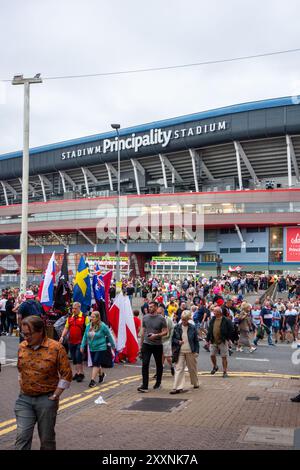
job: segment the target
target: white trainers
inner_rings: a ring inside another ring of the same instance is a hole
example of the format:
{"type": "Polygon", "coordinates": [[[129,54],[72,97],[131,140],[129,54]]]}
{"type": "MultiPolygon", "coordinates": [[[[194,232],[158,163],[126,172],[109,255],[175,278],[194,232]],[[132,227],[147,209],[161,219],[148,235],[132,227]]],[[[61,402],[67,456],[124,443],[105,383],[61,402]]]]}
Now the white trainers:
{"type": "Polygon", "coordinates": [[[249,350],[250,353],[252,353],[258,348],[256,347],[251,347],[249,350]]]}

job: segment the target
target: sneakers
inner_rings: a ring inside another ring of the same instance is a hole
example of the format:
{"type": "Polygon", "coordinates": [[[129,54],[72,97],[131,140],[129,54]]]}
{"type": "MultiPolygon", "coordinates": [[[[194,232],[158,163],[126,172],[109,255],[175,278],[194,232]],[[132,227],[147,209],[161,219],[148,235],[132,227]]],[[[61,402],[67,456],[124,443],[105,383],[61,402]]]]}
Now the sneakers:
{"type": "Polygon", "coordinates": [[[143,388],[145,387],[142,386],[138,387],[137,391],[141,393],[148,393],[149,389],[148,391],[148,388],[143,388]]]}
{"type": "Polygon", "coordinates": [[[300,394],[298,395],[297,396],[290,399],[292,402],[300,402],[300,394]]]}
{"type": "Polygon", "coordinates": [[[223,378],[228,378],[228,376],[227,372],[223,372],[223,378]]]}
{"type": "Polygon", "coordinates": [[[217,365],[215,368],[214,366],[211,372],[211,375],[214,375],[218,370],[219,369],[217,365]]]}
{"type": "Polygon", "coordinates": [[[77,374],[76,382],[77,381],[78,382],[82,382],[85,376],[83,375],[85,374],[77,374]]]}
{"type": "Polygon", "coordinates": [[[105,378],[106,375],[103,371],[102,375],[99,375],[99,384],[103,383],[103,382],[105,378]]]}
{"type": "Polygon", "coordinates": [[[78,375],[76,372],[75,374],[72,378],[73,382],[75,380],[77,380],[78,376],[78,375]]]}
{"type": "Polygon", "coordinates": [[[161,389],[161,384],[157,383],[155,383],[155,386],[154,384],[153,389],[157,390],[161,389]]]}
{"type": "Polygon", "coordinates": [[[237,347],[236,350],[236,352],[243,352],[244,351],[242,347],[237,347]]]}
{"type": "Polygon", "coordinates": [[[171,375],[174,376],[175,374],[175,369],[172,365],[171,370],[171,375]]]}
{"type": "Polygon", "coordinates": [[[93,380],[91,380],[89,384],[89,387],[92,388],[96,387],[97,385],[95,381],[93,380]]]}
{"type": "Polygon", "coordinates": [[[249,351],[251,353],[253,353],[256,349],[257,351],[257,347],[254,346],[250,348],[249,351]]]}
{"type": "Polygon", "coordinates": [[[183,389],[174,389],[169,392],[171,394],[178,394],[183,393],[183,389]]]}

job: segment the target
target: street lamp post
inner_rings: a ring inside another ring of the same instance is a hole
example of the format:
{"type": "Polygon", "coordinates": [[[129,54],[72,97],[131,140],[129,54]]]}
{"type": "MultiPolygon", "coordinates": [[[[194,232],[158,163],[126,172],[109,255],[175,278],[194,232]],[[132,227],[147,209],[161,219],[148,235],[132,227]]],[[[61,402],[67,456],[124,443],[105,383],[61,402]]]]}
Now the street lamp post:
{"type": "Polygon", "coordinates": [[[30,105],[30,84],[43,83],[39,73],[32,78],[25,78],[21,75],[14,76],[12,83],[14,85],[24,85],[24,104],[23,127],[23,157],[22,180],[22,210],[21,233],[20,245],[21,255],[21,270],[20,289],[21,293],[25,293],[27,282],[27,263],[28,241],[28,201],[29,179],[29,127],[30,105]]]}
{"type": "Polygon", "coordinates": [[[120,225],[120,133],[119,135],[120,124],[111,124],[111,127],[115,130],[116,130],[117,135],[118,157],[118,177],[117,204],[117,230],[116,251],[116,281],[119,282],[120,280],[120,225]]]}

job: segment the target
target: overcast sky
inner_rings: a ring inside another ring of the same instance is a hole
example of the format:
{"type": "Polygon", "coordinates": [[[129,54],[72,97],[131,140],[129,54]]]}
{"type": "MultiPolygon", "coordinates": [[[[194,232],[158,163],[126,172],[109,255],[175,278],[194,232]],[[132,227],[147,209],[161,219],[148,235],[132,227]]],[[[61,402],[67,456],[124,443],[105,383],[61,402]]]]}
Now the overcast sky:
{"type": "MultiPolygon", "coordinates": [[[[0,0],[0,79],[10,79],[16,74],[32,76],[39,72],[43,77],[108,72],[192,63],[296,48],[300,47],[300,30],[299,26],[300,0],[150,0],[25,0],[0,0]]],[[[82,79],[44,81],[43,84],[31,86],[31,114],[30,147],[109,131],[111,122],[118,122],[124,127],[197,112],[208,109],[249,101],[300,94],[300,52],[284,55],[232,63],[165,71],[82,79]]],[[[0,83],[0,154],[22,148],[22,127],[23,87],[0,83]]]]}

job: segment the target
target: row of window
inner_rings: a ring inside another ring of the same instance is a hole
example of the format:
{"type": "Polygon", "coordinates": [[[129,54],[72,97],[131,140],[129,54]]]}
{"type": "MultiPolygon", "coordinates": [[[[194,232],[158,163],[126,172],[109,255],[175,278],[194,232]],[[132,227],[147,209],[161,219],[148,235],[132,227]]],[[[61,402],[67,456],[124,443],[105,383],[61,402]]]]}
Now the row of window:
{"type": "MultiPolygon", "coordinates": [[[[246,248],[246,253],[264,253],[266,252],[266,248],[264,247],[248,247],[250,248],[246,248]]],[[[221,248],[220,251],[221,254],[236,253],[241,253],[241,248],[221,248]]]]}
{"type": "MultiPolygon", "coordinates": [[[[148,217],[144,220],[150,220],[151,217],[165,216],[167,221],[170,214],[179,217],[192,217],[222,213],[232,214],[237,213],[287,213],[300,212],[300,202],[290,203],[274,203],[264,204],[242,203],[232,204],[224,210],[216,209],[221,205],[213,204],[194,204],[187,205],[183,204],[165,205],[137,206],[121,207],[120,212],[120,217],[148,217]]],[[[117,214],[117,210],[112,203],[102,203],[97,209],[54,211],[56,212],[35,213],[29,214],[28,219],[29,223],[60,220],[94,219],[109,218],[115,218],[117,214]]],[[[4,216],[0,217],[0,224],[4,224],[21,223],[21,215],[13,215],[11,216],[4,216]]],[[[248,228],[247,233],[264,232],[266,228],[248,228]]],[[[237,233],[233,227],[229,229],[221,229],[221,234],[226,234],[237,233]]]]}
{"type": "MultiPolygon", "coordinates": [[[[264,233],[266,232],[266,228],[264,227],[252,227],[246,229],[246,233],[264,233]]],[[[220,234],[229,234],[236,233],[236,229],[234,228],[225,228],[220,230],[220,234]]]]}

